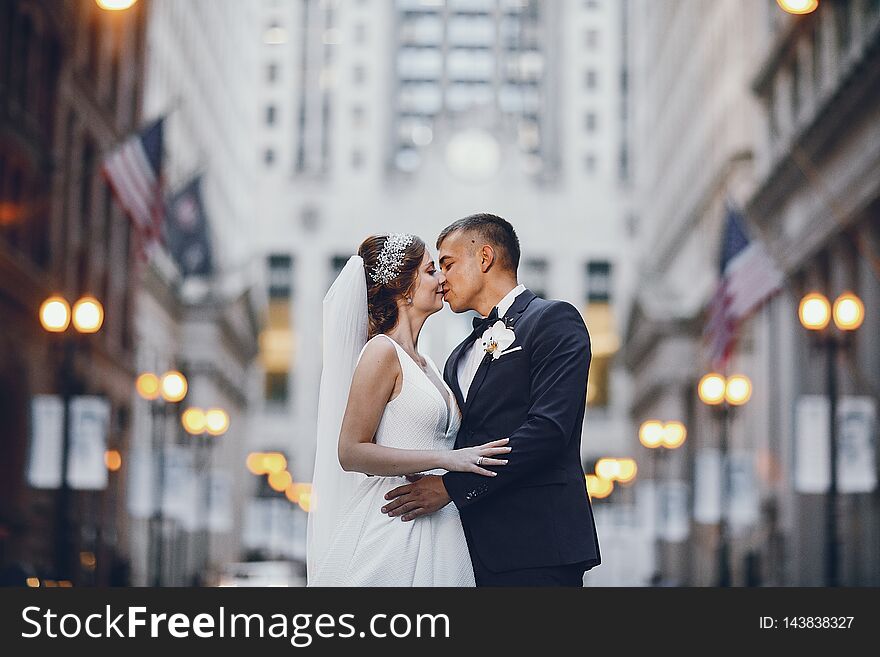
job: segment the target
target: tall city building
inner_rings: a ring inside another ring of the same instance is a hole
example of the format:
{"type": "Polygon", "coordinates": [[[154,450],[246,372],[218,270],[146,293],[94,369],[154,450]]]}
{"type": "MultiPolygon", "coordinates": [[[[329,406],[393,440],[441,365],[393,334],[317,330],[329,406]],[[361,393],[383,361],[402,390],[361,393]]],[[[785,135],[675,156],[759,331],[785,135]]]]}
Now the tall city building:
{"type": "MultiPolygon", "coordinates": [[[[497,0],[318,1],[291,3],[263,0],[258,39],[262,51],[255,75],[260,117],[257,238],[264,257],[270,318],[261,340],[263,403],[255,418],[251,449],[284,451],[294,480],[309,482],[312,476],[317,399],[321,368],[321,301],[333,279],[364,238],[377,232],[406,231],[422,236],[434,252],[435,236],[453,220],[482,210],[497,213],[513,222],[522,244],[521,280],[542,296],[566,299],[583,310],[592,338],[593,353],[584,441],[584,466],[589,472],[600,455],[625,456],[633,449],[633,432],[626,415],[627,375],[612,363],[619,346],[617,293],[623,224],[618,199],[621,182],[621,57],[617,46],[622,23],[619,3],[604,0],[552,2],[497,0]]],[[[445,310],[427,323],[419,345],[439,364],[468,332],[470,319],[445,310]]]]}
{"type": "Polygon", "coordinates": [[[253,268],[256,164],[256,108],[252,102],[257,87],[253,75],[259,48],[253,39],[258,13],[255,3],[232,0],[181,2],[173,0],[152,0],[148,26],[143,115],[145,122],[164,117],[164,180],[169,199],[165,220],[168,236],[165,247],[154,249],[138,292],[135,325],[137,339],[136,374],[180,371],[187,379],[187,397],[175,403],[146,398],[129,387],[134,410],[128,510],[133,519],[130,540],[134,581],[140,585],[185,585],[217,582],[224,565],[242,559],[241,529],[254,481],[245,466],[257,343],[265,305],[261,268],[253,268]],[[189,408],[223,411],[229,425],[216,437],[184,415],[189,408]],[[205,234],[196,251],[175,253],[177,235],[202,226],[205,234]]]}

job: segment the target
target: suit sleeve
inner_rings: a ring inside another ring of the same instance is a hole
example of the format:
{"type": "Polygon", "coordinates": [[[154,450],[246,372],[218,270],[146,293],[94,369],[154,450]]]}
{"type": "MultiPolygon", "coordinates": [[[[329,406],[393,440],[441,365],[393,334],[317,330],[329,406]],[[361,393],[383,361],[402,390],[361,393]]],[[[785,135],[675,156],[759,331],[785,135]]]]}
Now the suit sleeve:
{"type": "Polygon", "coordinates": [[[443,482],[449,495],[459,509],[466,507],[493,494],[543,466],[564,449],[575,433],[575,427],[583,407],[591,358],[590,338],[582,318],[576,308],[567,302],[557,302],[547,307],[538,319],[538,328],[531,342],[530,403],[526,421],[510,435],[508,464],[497,468],[498,476],[487,477],[473,473],[451,472],[443,475],[443,482]],[[479,489],[480,495],[474,494],[479,489]]]}

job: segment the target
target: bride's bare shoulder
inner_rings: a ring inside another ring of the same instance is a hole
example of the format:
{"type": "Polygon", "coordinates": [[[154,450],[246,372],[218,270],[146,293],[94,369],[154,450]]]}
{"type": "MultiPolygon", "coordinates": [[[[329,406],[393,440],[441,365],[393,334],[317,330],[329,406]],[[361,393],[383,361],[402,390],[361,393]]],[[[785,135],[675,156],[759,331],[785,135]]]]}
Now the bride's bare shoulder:
{"type": "Polygon", "coordinates": [[[395,346],[388,337],[380,334],[370,339],[365,346],[358,364],[358,369],[367,371],[373,376],[384,376],[390,374],[397,375],[401,369],[395,346]]]}

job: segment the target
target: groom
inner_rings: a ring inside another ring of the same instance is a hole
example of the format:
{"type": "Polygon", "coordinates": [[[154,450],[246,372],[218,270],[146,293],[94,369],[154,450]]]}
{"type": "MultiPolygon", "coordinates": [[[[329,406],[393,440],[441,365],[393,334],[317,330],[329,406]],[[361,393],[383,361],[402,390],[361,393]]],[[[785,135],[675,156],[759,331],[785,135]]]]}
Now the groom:
{"type": "Polygon", "coordinates": [[[463,415],[455,448],[473,446],[509,436],[508,465],[497,469],[495,477],[459,472],[428,476],[390,491],[383,512],[407,521],[438,510],[452,501],[460,512],[478,586],[582,586],[583,573],[602,562],[580,456],[581,433],[585,410],[588,372],[591,358],[590,338],[579,312],[567,302],[542,300],[516,281],[521,248],[513,228],[506,220],[491,214],[474,214],[451,224],[438,237],[439,263],[445,277],[444,298],[456,314],[475,309],[484,319],[474,319],[474,331],[453,351],[446,364],[444,378],[454,392],[463,415]],[[500,317],[505,327],[495,325],[500,317]]]}

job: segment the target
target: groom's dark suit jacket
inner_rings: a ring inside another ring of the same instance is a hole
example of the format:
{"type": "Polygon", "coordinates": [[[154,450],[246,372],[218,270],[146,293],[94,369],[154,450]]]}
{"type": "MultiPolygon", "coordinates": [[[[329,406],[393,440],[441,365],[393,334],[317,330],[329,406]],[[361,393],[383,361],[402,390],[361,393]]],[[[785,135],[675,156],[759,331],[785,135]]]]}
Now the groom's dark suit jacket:
{"type": "Polygon", "coordinates": [[[504,318],[517,337],[510,348],[523,347],[493,360],[487,357],[481,362],[464,403],[458,380],[458,366],[482,331],[476,331],[455,349],[445,365],[444,378],[456,395],[463,417],[455,448],[474,446],[505,437],[510,438],[509,464],[491,469],[499,473],[494,477],[454,471],[443,475],[444,485],[460,513],[470,548],[492,572],[587,562],[587,570],[602,562],[580,456],[581,434],[586,402],[588,372],[591,359],[590,338],[580,313],[568,302],[543,300],[527,289],[517,296],[504,318]]]}

